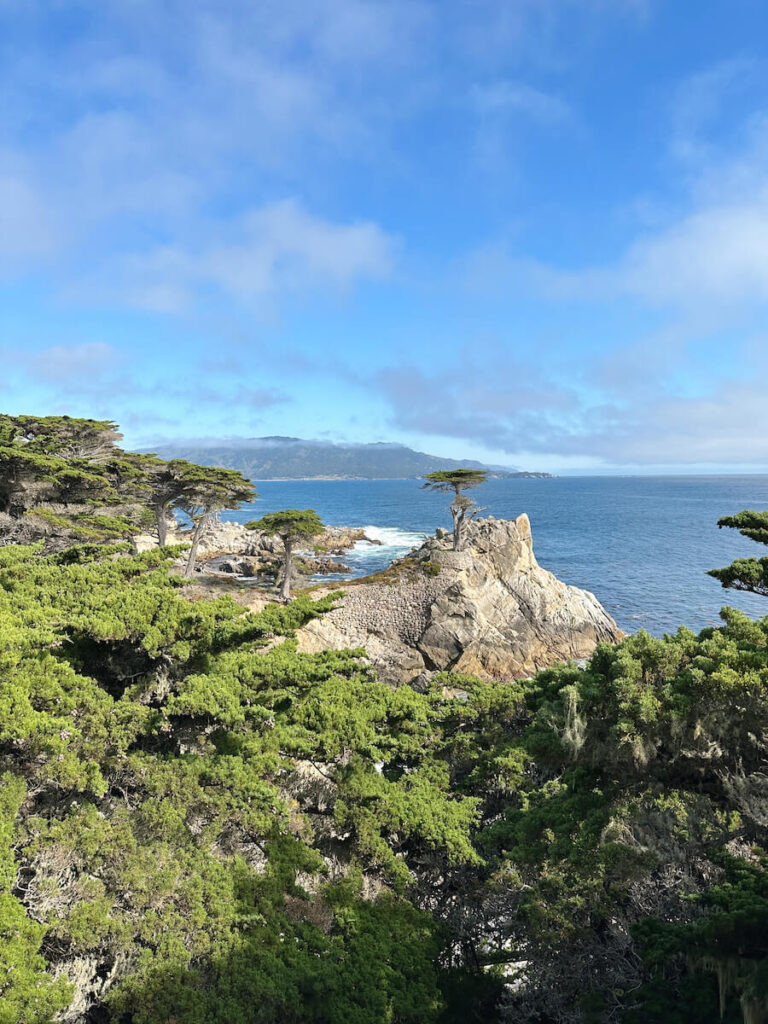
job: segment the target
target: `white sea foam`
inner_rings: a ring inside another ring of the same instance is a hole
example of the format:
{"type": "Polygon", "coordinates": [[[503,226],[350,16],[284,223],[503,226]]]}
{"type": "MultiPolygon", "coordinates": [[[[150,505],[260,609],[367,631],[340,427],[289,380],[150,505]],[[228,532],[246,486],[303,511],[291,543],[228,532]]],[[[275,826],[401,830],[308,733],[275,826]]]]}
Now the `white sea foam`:
{"type": "Polygon", "coordinates": [[[421,545],[426,537],[425,533],[404,530],[396,527],[379,527],[371,525],[364,527],[365,535],[372,541],[377,541],[381,543],[374,545],[369,544],[365,541],[357,541],[353,549],[362,548],[369,552],[372,547],[378,548],[382,555],[386,554],[392,557],[397,557],[421,545]]]}
{"type": "Polygon", "coordinates": [[[351,569],[351,576],[343,574],[334,574],[316,575],[313,579],[324,581],[342,580],[371,574],[385,569],[396,559],[401,557],[422,544],[426,536],[423,532],[409,531],[394,527],[381,527],[370,525],[363,528],[369,540],[361,540],[356,542],[351,549],[345,552],[341,559],[351,569]]]}

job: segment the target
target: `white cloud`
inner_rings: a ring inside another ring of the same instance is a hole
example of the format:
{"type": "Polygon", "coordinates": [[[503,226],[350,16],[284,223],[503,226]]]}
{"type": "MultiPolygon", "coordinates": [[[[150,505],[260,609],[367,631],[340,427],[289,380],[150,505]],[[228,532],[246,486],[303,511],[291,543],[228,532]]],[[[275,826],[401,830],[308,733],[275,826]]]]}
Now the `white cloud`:
{"type": "Polygon", "coordinates": [[[68,345],[55,345],[40,352],[29,354],[24,361],[37,379],[70,385],[74,382],[93,382],[95,378],[101,378],[104,374],[118,369],[122,359],[111,345],[101,342],[68,345]]]}
{"type": "MultiPolygon", "coordinates": [[[[324,281],[344,285],[362,276],[381,276],[392,262],[392,247],[382,229],[351,212],[337,225],[279,207],[275,195],[297,195],[312,208],[322,205],[339,161],[343,173],[403,172],[403,156],[392,149],[392,137],[408,120],[444,103],[449,89],[471,90],[476,111],[489,120],[486,148],[493,157],[493,120],[520,116],[542,122],[559,122],[570,114],[563,99],[493,67],[492,49],[518,65],[549,43],[563,51],[562,26],[569,22],[568,50],[590,36],[593,25],[610,11],[622,16],[636,7],[633,0],[524,0],[514,5],[453,0],[447,10],[434,0],[228,0],[220,5],[201,0],[75,2],[88,16],[81,32],[51,41],[43,28],[47,4],[32,0],[20,5],[33,43],[0,70],[0,82],[8,101],[0,112],[0,129],[17,151],[9,163],[0,152],[0,173],[14,184],[0,185],[0,273],[18,272],[20,257],[51,260],[64,294],[85,295],[71,278],[92,282],[96,297],[129,293],[132,304],[167,312],[187,308],[195,281],[207,280],[231,294],[251,294],[324,281]],[[244,211],[255,206],[281,220],[277,228],[264,212],[262,223],[238,240],[223,219],[244,221],[244,211]],[[121,276],[126,287],[109,289],[101,268],[121,276]],[[210,227],[214,221],[225,237],[218,241],[210,227]],[[35,112],[35,132],[29,132],[29,112],[35,112]],[[260,229],[268,235],[263,245],[255,235],[260,229]],[[445,57],[461,49],[460,62],[445,57]],[[479,75],[497,75],[483,85],[479,75]],[[193,266],[202,251],[204,267],[193,266]]],[[[12,18],[12,2],[2,9],[12,18]]]]}
{"type": "Polygon", "coordinates": [[[682,82],[671,101],[672,128],[671,152],[681,162],[689,188],[689,207],[653,233],[636,238],[615,265],[592,269],[574,276],[573,286],[594,287],[598,293],[630,293],[649,303],[691,311],[725,307],[746,309],[764,305],[768,300],[768,113],[757,105],[751,114],[733,118],[733,101],[755,92],[755,102],[763,103],[764,67],[746,57],[737,57],[714,64],[682,82]]]}
{"type": "Polygon", "coordinates": [[[744,312],[768,304],[768,184],[764,193],[744,202],[712,206],[693,212],[655,234],[649,234],[633,242],[615,264],[570,271],[514,255],[505,245],[486,245],[470,253],[465,264],[465,284],[472,289],[504,290],[521,294],[531,290],[550,299],[600,302],[633,295],[648,306],[670,308],[695,318],[744,312]]]}
{"type": "Polygon", "coordinates": [[[247,214],[243,219],[240,243],[213,249],[202,261],[212,279],[227,291],[244,296],[275,291],[279,286],[292,289],[326,283],[345,288],[359,278],[379,278],[388,275],[392,265],[394,242],[377,224],[369,222],[338,224],[311,215],[294,200],[283,200],[247,214]]]}
{"type": "Polygon", "coordinates": [[[700,166],[702,161],[712,157],[712,147],[706,140],[714,125],[727,119],[733,127],[733,119],[729,116],[733,101],[749,91],[756,83],[760,83],[763,70],[755,60],[742,56],[737,56],[716,63],[684,79],[675,90],[671,100],[671,122],[672,126],[671,151],[676,158],[700,166]]]}
{"type": "Polygon", "coordinates": [[[231,374],[214,386],[206,382],[206,375],[188,371],[182,364],[177,376],[157,375],[138,370],[138,361],[104,342],[88,342],[41,347],[0,347],[1,380],[11,382],[16,390],[34,396],[31,404],[48,410],[61,408],[70,412],[74,402],[80,414],[97,417],[119,418],[121,410],[135,414],[140,412],[155,419],[157,410],[177,409],[186,417],[193,417],[202,411],[241,417],[291,401],[278,387],[267,384],[254,386],[242,381],[242,374],[231,374]]]}
{"type": "MultiPolygon", "coordinates": [[[[322,284],[345,287],[360,278],[386,275],[394,255],[391,240],[375,223],[351,213],[335,222],[308,214],[299,203],[275,201],[275,194],[325,195],[332,162],[340,158],[363,167],[380,158],[387,130],[413,101],[409,87],[432,58],[426,41],[436,29],[433,6],[420,0],[320,0],[309,5],[301,0],[232,0],[217,6],[205,0],[170,0],[166,3],[105,1],[89,12],[87,30],[47,48],[47,34],[0,70],[0,85],[8,101],[0,112],[0,129],[10,148],[0,152],[0,277],[46,266],[65,294],[87,301],[82,282],[92,285],[95,299],[121,299],[127,292],[133,304],[170,313],[190,305],[189,287],[208,282],[230,294],[248,295],[322,284]],[[119,274],[121,285],[113,288],[109,275],[119,274]]],[[[25,9],[31,25],[45,17],[45,5],[31,2],[25,9]]]]}
{"type": "Polygon", "coordinates": [[[27,377],[45,387],[52,386],[87,394],[95,391],[112,389],[118,386],[126,364],[125,356],[109,344],[102,342],[86,342],[71,344],[59,344],[42,348],[11,346],[4,346],[0,351],[4,374],[16,380],[19,375],[27,377]]]}
{"type": "Polygon", "coordinates": [[[543,91],[523,82],[502,80],[483,85],[473,85],[470,95],[473,105],[482,118],[506,117],[521,114],[544,123],[561,121],[569,117],[571,112],[568,104],[558,96],[543,91]]]}
{"type": "Polygon", "coordinates": [[[604,27],[610,19],[627,19],[642,25],[649,6],[649,0],[517,0],[505,3],[494,0],[462,0],[455,5],[461,30],[451,42],[461,50],[462,59],[469,53],[485,67],[508,62],[511,56],[518,61],[525,59],[530,65],[561,69],[565,64],[582,59],[595,38],[594,26],[604,27]]]}
{"type": "MultiPolygon", "coordinates": [[[[741,126],[741,147],[725,152],[706,147],[710,158],[696,168],[696,176],[689,179],[687,208],[668,211],[664,223],[635,237],[612,262],[568,269],[528,258],[507,243],[498,241],[478,247],[465,260],[465,283],[472,289],[532,291],[551,299],[602,301],[632,296],[653,307],[665,307],[688,316],[730,315],[760,308],[768,302],[768,114],[754,113],[741,126]]],[[[709,108],[703,99],[687,107],[709,108]]],[[[699,123],[704,115],[699,113],[689,121],[699,123]]]]}
{"type": "MultiPolygon", "coordinates": [[[[768,378],[720,383],[693,397],[656,386],[627,392],[622,379],[600,381],[602,393],[588,398],[579,391],[542,378],[529,368],[477,363],[456,363],[433,372],[408,366],[394,366],[376,376],[371,385],[391,409],[390,426],[425,436],[474,442],[490,450],[506,453],[516,463],[538,454],[573,465],[632,466],[768,466],[768,434],[762,427],[768,378]]],[[[599,361],[591,360],[584,371],[596,370],[599,361]]],[[[641,366],[634,369],[641,375],[649,371],[641,366]]]]}
{"type": "MultiPolygon", "coordinates": [[[[338,223],[312,215],[295,199],[285,199],[251,211],[232,222],[220,222],[206,225],[205,238],[189,244],[178,244],[124,257],[110,270],[108,294],[131,305],[161,312],[177,312],[193,304],[196,295],[204,294],[212,288],[251,305],[283,295],[330,287],[341,292],[361,280],[385,278],[392,269],[396,246],[395,239],[373,222],[338,223]]],[[[89,292],[99,285],[90,279],[80,287],[89,292]]]]}
{"type": "Polygon", "coordinates": [[[694,212],[662,232],[633,244],[616,270],[605,275],[608,284],[613,279],[619,288],[654,303],[688,306],[692,304],[709,306],[714,303],[764,303],[768,301],[768,185],[765,191],[745,202],[714,206],[694,212]]]}
{"type": "MultiPolygon", "coordinates": [[[[612,260],[572,269],[531,259],[507,241],[496,241],[477,248],[465,262],[465,285],[472,290],[487,289],[510,300],[533,295],[556,301],[610,303],[609,310],[631,297],[650,310],[656,325],[653,334],[628,343],[610,342],[606,355],[584,355],[574,408],[566,415],[544,395],[540,408],[519,409],[511,397],[508,409],[478,425],[485,444],[500,443],[516,458],[522,450],[569,458],[599,457],[605,465],[644,466],[686,465],[707,467],[746,466],[763,469],[768,463],[768,434],[763,428],[768,377],[764,338],[755,334],[768,306],[768,113],[760,108],[734,119],[732,100],[755,86],[757,64],[738,58],[712,67],[684,82],[671,101],[670,151],[677,185],[682,177],[688,196],[675,210],[655,215],[653,231],[645,225],[612,260]]],[[[424,389],[447,407],[462,396],[441,383],[441,378],[423,382],[424,389]]],[[[447,418],[431,425],[444,434],[455,428],[459,436],[475,436],[479,420],[468,423],[447,418]]],[[[406,412],[393,400],[394,416],[400,420],[406,412]]],[[[477,395],[473,407],[483,409],[483,395],[477,395]]],[[[488,383],[488,402],[494,402],[495,389],[488,383]]]]}

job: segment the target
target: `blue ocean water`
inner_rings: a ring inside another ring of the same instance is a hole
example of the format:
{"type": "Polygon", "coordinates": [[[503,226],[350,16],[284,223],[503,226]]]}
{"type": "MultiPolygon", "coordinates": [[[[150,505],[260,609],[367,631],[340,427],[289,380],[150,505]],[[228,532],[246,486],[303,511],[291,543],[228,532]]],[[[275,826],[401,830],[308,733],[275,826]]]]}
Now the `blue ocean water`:
{"type": "MultiPolygon", "coordinates": [[[[617,477],[565,477],[549,479],[493,479],[471,493],[496,518],[512,518],[526,511],[531,520],[535,553],[540,564],[568,583],[593,591],[627,633],[643,627],[656,636],[676,629],[681,623],[695,630],[719,623],[719,609],[728,603],[755,617],[768,615],[768,599],[723,589],[705,570],[726,565],[737,557],[765,554],[765,550],[731,530],[717,530],[717,518],[747,508],[768,510],[768,475],[741,476],[617,477]]],[[[329,525],[362,526],[383,542],[381,546],[359,545],[349,559],[356,576],[379,570],[440,526],[450,527],[447,496],[423,490],[418,480],[387,481],[272,481],[257,483],[259,498],[251,505],[226,517],[243,522],[280,508],[314,508],[329,525]]]]}

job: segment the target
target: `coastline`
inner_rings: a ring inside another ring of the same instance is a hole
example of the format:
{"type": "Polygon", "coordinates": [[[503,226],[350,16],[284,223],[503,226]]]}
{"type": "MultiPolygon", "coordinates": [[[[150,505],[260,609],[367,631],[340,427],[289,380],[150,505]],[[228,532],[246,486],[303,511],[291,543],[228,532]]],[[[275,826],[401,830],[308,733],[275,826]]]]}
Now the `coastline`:
{"type": "MultiPolygon", "coordinates": [[[[317,475],[319,476],[271,477],[251,477],[253,484],[280,482],[286,483],[291,482],[321,482],[325,481],[362,482],[382,482],[413,481],[424,480],[425,476],[402,476],[386,477],[380,476],[374,477],[364,476],[330,475],[317,475]]],[[[487,473],[487,479],[556,479],[557,475],[545,473],[526,472],[505,474],[497,473],[487,473]]]]}
{"type": "MultiPolygon", "coordinates": [[[[766,614],[757,596],[733,592],[726,596],[705,570],[727,564],[744,551],[740,540],[717,528],[718,517],[745,508],[768,509],[768,475],[693,476],[657,477],[561,476],[541,484],[523,479],[492,479],[475,493],[486,514],[508,520],[526,511],[533,525],[538,562],[568,584],[592,591],[626,633],[642,627],[657,638],[684,623],[695,631],[720,624],[720,610],[726,603],[756,617],[766,614]]],[[[393,529],[430,536],[438,526],[451,526],[447,503],[412,479],[392,480],[266,481],[256,486],[260,496],[252,507],[224,516],[242,523],[275,508],[312,508],[329,524],[393,529]]],[[[386,545],[372,549],[360,548],[355,554],[355,576],[383,568],[386,545]]]]}

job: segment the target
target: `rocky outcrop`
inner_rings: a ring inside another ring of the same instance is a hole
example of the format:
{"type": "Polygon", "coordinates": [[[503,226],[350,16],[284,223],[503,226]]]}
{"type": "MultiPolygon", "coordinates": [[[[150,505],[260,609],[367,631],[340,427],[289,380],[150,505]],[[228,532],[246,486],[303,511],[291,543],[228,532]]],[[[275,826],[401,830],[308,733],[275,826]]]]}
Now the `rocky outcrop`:
{"type": "MultiPolygon", "coordinates": [[[[282,556],[283,546],[281,539],[257,530],[250,530],[240,523],[213,519],[205,529],[200,541],[198,555],[200,561],[221,556],[282,556]]],[[[318,537],[313,539],[307,551],[323,558],[332,555],[340,555],[362,540],[375,545],[381,544],[380,540],[369,538],[363,528],[328,526],[318,537]]],[[[169,522],[167,545],[190,543],[190,530],[180,527],[174,522],[169,522]]],[[[157,537],[150,534],[141,534],[133,539],[137,551],[147,550],[157,545],[157,537]]],[[[304,550],[297,546],[296,550],[299,554],[304,550]]],[[[335,568],[326,571],[342,571],[335,568]]]]}
{"type": "Polygon", "coordinates": [[[464,550],[455,553],[444,530],[385,572],[347,586],[345,595],[338,607],[299,632],[299,649],[304,651],[363,646],[381,677],[395,684],[419,685],[434,671],[448,669],[497,680],[527,677],[540,669],[560,661],[588,657],[599,642],[618,642],[623,634],[592,593],[565,584],[538,564],[534,555],[529,517],[522,515],[514,521],[479,519],[468,527],[464,550]]]}
{"type": "MultiPolygon", "coordinates": [[[[256,550],[255,540],[264,536],[248,530],[241,524],[227,521],[215,520],[208,524],[201,537],[198,552],[198,559],[212,558],[218,555],[247,555],[254,554],[256,550]]],[[[190,543],[190,530],[181,527],[174,521],[169,521],[169,528],[166,542],[168,546],[190,543]]],[[[144,551],[157,546],[157,536],[148,533],[136,536],[133,542],[137,551],[144,551]]],[[[281,550],[282,546],[278,538],[269,538],[273,543],[274,552],[281,550]]]]}
{"type": "Polygon", "coordinates": [[[364,541],[373,545],[381,545],[381,541],[367,536],[364,528],[357,527],[329,526],[312,542],[315,550],[325,550],[334,554],[341,554],[351,548],[359,541],[364,541]]]}

